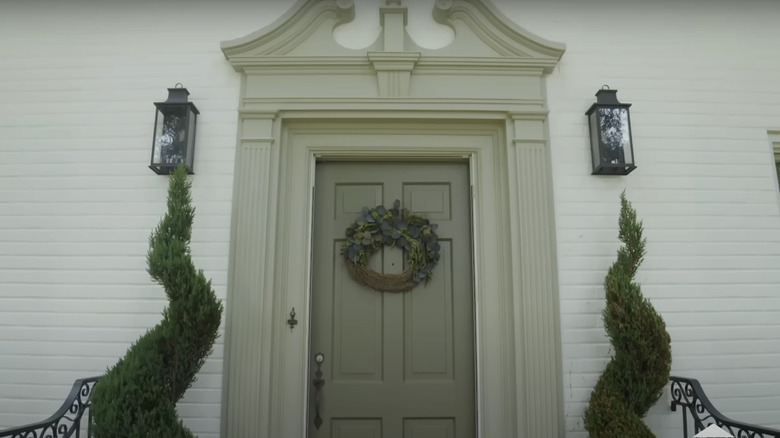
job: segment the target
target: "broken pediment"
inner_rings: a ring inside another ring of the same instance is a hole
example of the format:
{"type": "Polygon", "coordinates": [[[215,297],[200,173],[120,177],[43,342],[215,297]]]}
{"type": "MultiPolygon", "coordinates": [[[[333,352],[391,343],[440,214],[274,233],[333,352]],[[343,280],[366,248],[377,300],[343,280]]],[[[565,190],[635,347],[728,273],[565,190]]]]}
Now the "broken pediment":
{"type": "Polygon", "coordinates": [[[418,46],[406,32],[407,10],[400,0],[385,0],[385,6],[380,8],[380,22],[382,29],[377,40],[367,48],[356,50],[343,47],[333,38],[333,32],[336,27],[352,21],[355,16],[354,0],[299,0],[290,10],[270,25],[244,37],[222,43],[222,49],[228,59],[237,67],[265,57],[318,57],[365,56],[369,52],[409,52],[420,53],[422,57],[505,58],[522,58],[528,61],[535,60],[538,65],[548,70],[557,63],[564,51],[564,45],[546,40],[523,29],[505,16],[487,0],[437,0],[433,2],[432,14],[435,21],[453,29],[455,36],[452,44],[436,49],[426,49],[418,46]]]}
{"type": "MultiPolygon", "coordinates": [[[[557,64],[564,51],[564,45],[543,39],[523,29],[509,19],[487,0],[431,0],[433,20],[454,30],[454,39],[448,46],[435,49],[422,48],[407,33],[408,11],[402,0],[385,0],[379,9],[381,30],[375,42],[362,49],[350,49],[339,44],[334,37],[334,28],[353,21],[355,14],[354,0],[300,0],[286,13],[270,25],[244,37],[222,43],[223,53],[237,71],[280,75],[278,86],[283,82],[292,84],[292,79],[281,75],[320,75],[321,79],[329,81],[330,90],[337,90],[349,97],[425,97],[425,89],[440,91],[457,85],[458,81],[444,77],[457,72],[469,75],[513,76],[521,72],[527,76],[539,76],[552,70],[557,64]],[[372,92],[361,89],[361,79],[357,75],[374,75],[372,92]],[[415,81],[419,86],[417,95],[411,91],[415,81]],[[415,79],[418,74],[427,77],[415,79]]],[[[289,84],[295,94],[309,92],[319,95],[329,92],[305,83],[301,89],[289,84]]],[[[281,89],[269,89],[257,83],[257,95],[280,95],[281,89]]],[[[474,90],[475,94],[462,97],[484,97],[484,90],[474,90]]],[[[518,85],[507,79],[504,86],[518,85]]],[[[497,85],[495,95],[502,94],[497,85]]]]}
{"type": "Polygon", "coordinates": [[[423,55],[442,56],[485,57],[492,56],[511,58],[533,58],[543,64],[555,65],[565,50],[565,45],[544,39],[522,28],[506,17],[488,1],[474,0],[436,0],[433,15],[435,21],[454,29],[455,39],[450,45],[433,51],[423,51],[423,55]]]}
{"type": "Polygon", "coordinates": [[[236,68],[243,65],[252,64],[254,60],[267,57],[290,56],[353,56],[359,53],[341,46],[333,37],[333,30],[339,25],[350,22],[355,18],[354,0],[299,0],[290,10],[268,26],[243,37],[223,42],[221,46],[224,54],[236,68]]]}

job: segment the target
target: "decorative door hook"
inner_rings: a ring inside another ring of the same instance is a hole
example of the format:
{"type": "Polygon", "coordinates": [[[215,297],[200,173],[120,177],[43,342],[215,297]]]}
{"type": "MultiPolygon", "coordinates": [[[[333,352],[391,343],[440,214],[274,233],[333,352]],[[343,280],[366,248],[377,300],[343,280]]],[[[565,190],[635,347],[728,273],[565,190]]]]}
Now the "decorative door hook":
{"type": "Polygon", "coordinates": [[[295,325],[297,325],[298,322],[296,318],[295,317],[296,315],[294,307],[293,307],[289,315],[290,315],[290,317],[287,321],[287,322],[290,326],[291,329],[294,329],[295,325]]]}

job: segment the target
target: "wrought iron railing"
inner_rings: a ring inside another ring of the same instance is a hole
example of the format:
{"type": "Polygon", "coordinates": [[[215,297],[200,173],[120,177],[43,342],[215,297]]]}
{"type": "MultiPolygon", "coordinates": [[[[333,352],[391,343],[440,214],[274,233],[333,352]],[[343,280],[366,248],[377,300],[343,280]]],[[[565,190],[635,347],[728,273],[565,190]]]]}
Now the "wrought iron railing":
{"type": "Polygon", "coordinates": [[[56,413],[45,420],[23,426],[5,430],[0,430],[0,438],[74,438],[89,437],[89,423],[91,423],[91,415],[89,411],[91,404],[91,396],[99,376],[75,380],[67,398],[56,413]],[[82,434],[82,419],[87,424],[82,434]],[[83,418],[86,412],[88,417],[83,418]]]}
{"type": "Polygon", "coordinates": [[[733,420],[720,413],[712,404],[707,397],[699,381],[695,379],[674,376],[670,377],[672,402],[671,403],[671,410],[676,411],[678,406],[682,407],[684,438],[688,438],[688,421],[689,415],[693,422],[694,434],[699,433],[711,424],[715,424],[737,438],[780,438],[780,430],[757,426],[733,420]]]}

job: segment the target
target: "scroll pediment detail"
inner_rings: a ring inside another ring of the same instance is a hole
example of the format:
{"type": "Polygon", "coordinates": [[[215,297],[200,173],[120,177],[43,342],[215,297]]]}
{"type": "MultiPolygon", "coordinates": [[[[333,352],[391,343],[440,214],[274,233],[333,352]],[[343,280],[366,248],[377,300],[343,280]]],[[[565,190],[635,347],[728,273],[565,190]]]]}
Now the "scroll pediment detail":
{"type": "Polygon", "coordinates": [[[565,49],[565,45],[544,39],[520,27],[502,13],[488,0],[435,0],[432,13],[434,20],[453,29],[455,33],[455,40],[447,46],[436,49],[424,49],[417,45],[406,31],[406,9],[401,0],[386,0],[380,10],[380,22],[383,28],[378,40],[366,49],[356,50],[343,47],[333,38],[333,31],[337,26],[351,22],[355,16],[354,0],[299,0],[289,11],[271,24],[246,36],[221,43],[226,57],[232,61],[245,61],[254,57],[305,56],[365,56],[369,51],[418,52],[425,56],[484,58],[523,58],[538,59],[547,65],[560,59],[565,49]],[[385,19],[391,15],[404,17],[402,21],[385,19]]]}
{"type": "Polygon", "coordinates": [[[541,60],[557,62],[563,54],[565,45],[544,39],[518,26],[486,0],[436,0],[433,15],[435,22],[451,27],[455,32],[455,39],[450,45],[436,50],[437,54],[445,56],[479,56],[476,52],[478,47],[473,40],[477,40],[493,51],[499,57],[522,58],[536,58],[541,60]],[[474,38],[469,38],[468,33],[472,33],[474,38]]]}
{"type": "Polygon", "coordinates": [[[246,61],[253,58],[304,55],[312,55],[318,52],[326,56],[345,56],[358,54],[353,50],[347,49],[336,42],[333,38],[333,30],[338,26],[352,21],[355,16],[354,0],[299,0],[289,11],[269,25],[243,37],[223,42],[221,48],[226,57],[232,61],[246,61]]]}

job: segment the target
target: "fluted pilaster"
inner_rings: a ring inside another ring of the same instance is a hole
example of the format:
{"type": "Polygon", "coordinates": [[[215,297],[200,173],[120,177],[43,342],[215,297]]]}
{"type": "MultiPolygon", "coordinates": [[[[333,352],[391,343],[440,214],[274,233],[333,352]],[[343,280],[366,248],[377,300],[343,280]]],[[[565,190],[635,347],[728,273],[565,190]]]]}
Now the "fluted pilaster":
{"type": "Polygon", "coordinates": [[[519,404],[525,415],[524,421],[518,425],[521,436],[545,438],[558,438],[563,432],[561,421],[562,416],[559,319],[555,246],[555,233],[550,156],[546,139],[545,125],[543,120],[524,120],[524,116],[516,115],[513,120],[514,136],[512,147],[514,160],[510,161],[514,168],[510,170],[516,180],[515,208],[513,208],[515,248],[515,291],[520,294],[515,297],[515,331],[520,353],[517,374],[519,404]]]}
{"type": "Polygon", "coordinates": [[[236,176],[233,201],[231,270],[227,304],[227,317],[231,322],[226,334],[225,393],[223,408],[224,434],[230,437],[264,437],[263,428],[268,428],[270,411],[267,398],[260,395],[268,393],[271,383],[270,363],[272,288],[273,260],[272,221],[274,217],[272,203],[272,149],[274,142],[272,135],[273,113],[242,117],[239,143],[236,154],[236,176]]]}

